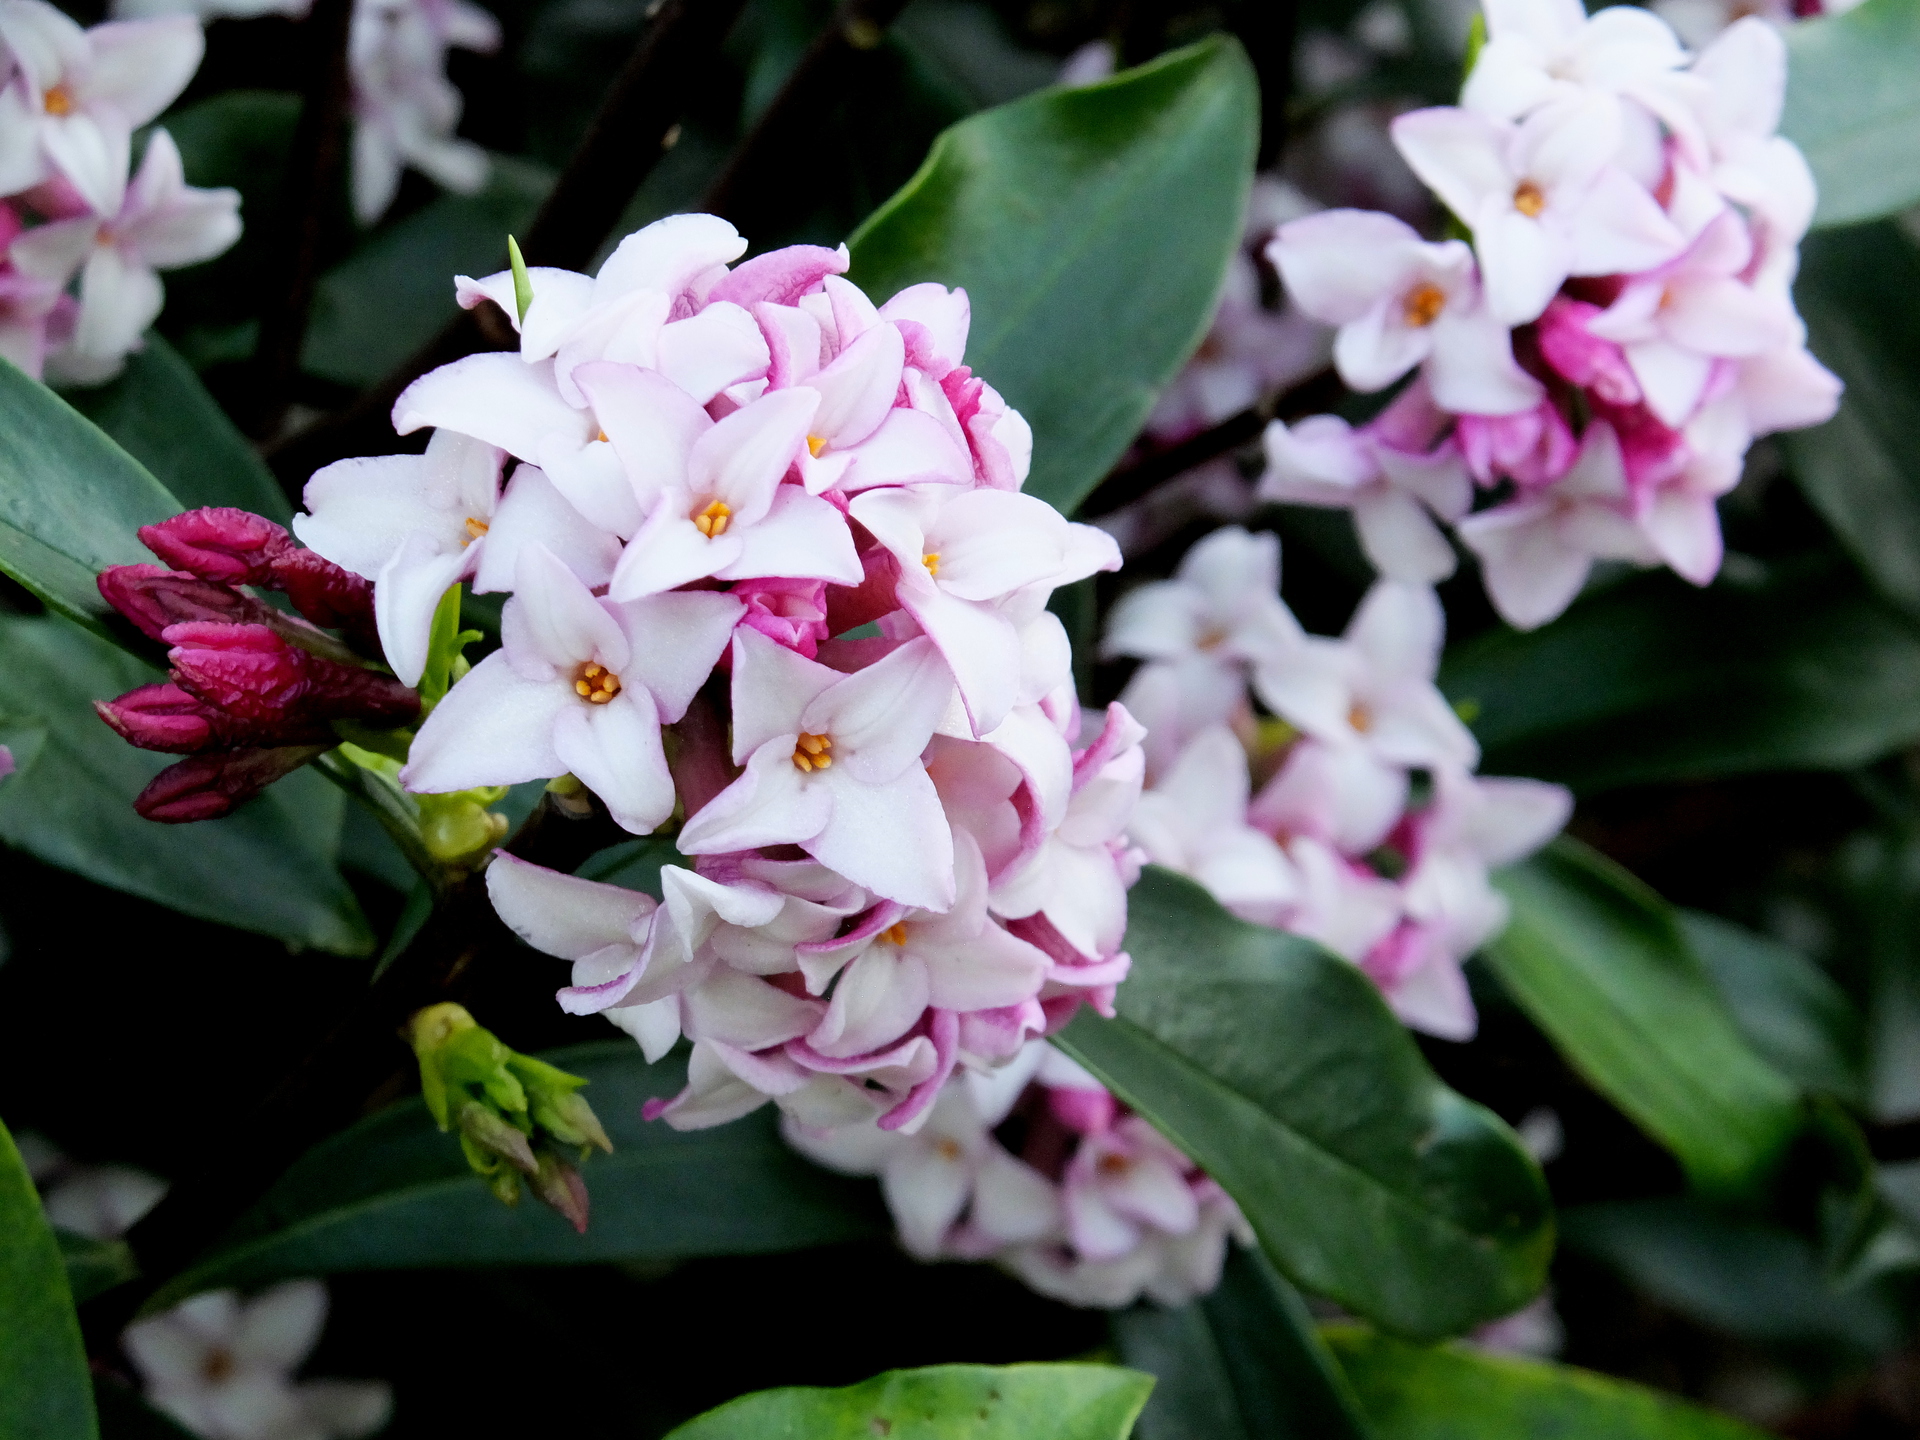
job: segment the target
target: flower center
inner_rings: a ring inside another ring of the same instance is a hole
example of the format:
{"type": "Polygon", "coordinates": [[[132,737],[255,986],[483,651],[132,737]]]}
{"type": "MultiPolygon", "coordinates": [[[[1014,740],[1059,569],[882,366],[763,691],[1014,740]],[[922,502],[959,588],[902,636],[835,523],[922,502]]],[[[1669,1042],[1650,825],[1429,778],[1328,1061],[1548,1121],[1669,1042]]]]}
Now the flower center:
{"type": "Polygon", "coordinates": [[[960,1144],[950,1137],[943,1136],[935,1141],[933,1147],[936,1154],[942,1159],[949,1162],[956,1162],[962,1158],[964,1152],[960,1144]]]}
{"type": "Polygon", "coordinates": [[[690,517],[696,528],[707,538],[716,538],[724,534],[728,527],[732,512],[726,503],[717,500],[711,502],[703,509],[690,517]]]}
{"type": "Polygon", "coordinates": [[[1195,641],[1196,648],[1203,652],[1211,652],[1223,645],[1229,637],[1228,631],[1224,627],[1217,625],[1210,625],[1201,630],[1195,641]]]}
{"type": "Polygon", "coordinates": [[[1113,1177],[1124,1174],[1131,1168],[1132,1162],[1128,1156],[1115,1152],[1110,1152],[1101,1156],[1096,1163],[1096,1168],[1102,1176],[1113,1177]]]}
{"type": "Polygon", "coordinates": [[[907,941],[908,928],[906,922],[900,921],[881,932],[879,938],[897,946],[904,946],[907,941]]]}
{"type": "Polygon", "coordinates": [[[1413,328],[1424,328],[1431,325],[1440,315],[1445,308],[1447,297],[1438,286],[1428,282],[1420,285],[1407,294],[1403,303],[1403,317],[1406,324],[1413,328]]]}
{"type": "Polygon", "coordinates": [[[931,577],[937,577],[939,572],[940,557],[939,552],[928,552],[922,556],[922,563],[931,577]]]}
{"type": "Polygon", "coordinates": [[[467,516],[463,524],[469,539],[463,544],[469,544],[484,537],[489,531],[490,525],[488,521],[472,516],[467,516]]]}
{"type": "Polygon", "coordinates": [[[577,672],[573,687],[577,695],[592,704],[606,704],[620,693],[622,686],[618,675],[596,663],[590,662],[582,664],[577,672]]]}
{"type": "Polygon", "coordinates": [[[74,108],[73,96],[68,86],[62,83],[47,89],[43,95],[43,110],[49,115],[58,117],[68,115],[74,108]]]}
{"type": "Polygon", "coordinates": [[[827,447],[829,442],[825,437],[809,435],[806,444],[811,457],[817,459],[827,447]]]}
{"type": "Polygon", "coordinates": [[[794,765],[804,773],[830,768],[833,762],[831,754],[832,740],[827,734],[798,734],[792,758],[794,765]]]}
{"type": "Polygon", "coordinates": [[[1513,204],[1516,210],[1530,218],[1538,217],[1546,207],[1546,196],[1539,186],[1531,180],[1523,180],[1516,188],[1513,195],[1513,204]]]}
{"type": "Polygon", "coordinates": [[[201,1366],[202,1377],[209,1384],[219,1384],[231,1378],[236,1369],[236,1362],[231,1352],[223,1348],[216,1347],[208,1352],[201,1366]]]}
{"type": "Polygon", "coordinates": [[[1364,734],[1371,730],[1374,720],[1371,711],[1363,702],[1356,701],[1350,708],[1347,718],[1349,725],[1357,732],[1364,734]]]}

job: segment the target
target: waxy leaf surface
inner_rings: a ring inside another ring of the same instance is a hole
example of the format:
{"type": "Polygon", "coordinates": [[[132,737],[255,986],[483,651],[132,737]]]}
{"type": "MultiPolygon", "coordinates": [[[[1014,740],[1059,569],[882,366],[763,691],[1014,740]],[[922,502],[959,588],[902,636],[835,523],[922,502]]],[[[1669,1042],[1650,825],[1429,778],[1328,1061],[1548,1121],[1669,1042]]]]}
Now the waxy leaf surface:
{"type": "Polygon", "coordinates": [[[197,917],[330,951],[364,955],[374,946],[366,920],[334,863],[346,799],[310,768],[290,775],[225,819],[170,826],[143,819],[132,810],[132,800],[159,771],[179,757],[132,748],[99,719],[91,704],[163,678],[148,665],[58,617],[0,616],[0,744],[21,733],[37,742],[30,759],[16,748],[19,771],[0,787],[0,839],[60,868],[197,917]]]}
{"type": "Polygon", "coordinates": [[[1815,17],[1785,26],[1789,55],[1788,91],[1780,131],[1801,147],[1815,175],[1819,193],[1816,226],[1842,225],[1892,214],[1920,202],[1920,92],[1913,83],[1920,52],[1920,0],[1869,0],[1848,13],[1815,17]]]}
{"type": "Polygon", "coordinates": [[[1696,1184],[1708,1190],[1737,1190],[1750,1184],[1778,1155],[1800,1124],[1795,1086],[1759,1056],[1740,1032],[1666,903],[1617,866],[1574,842],[1562,839],[1545,852],[1495,877],[1512,906],[1511,923],[1483,952],[1484,959],[1521,1007],[1590,1082],[1676,1157],[1696,1184]]]}
{"type": "Polygon", "coordinates": [[[1625,1440],[1760,1440],[1759,1433],[1736,1421],[1649,1389],[1572,1367],[1475,1351],[1460,1345],[1421,1349],[1354,1326],[1329,1326],[1325,1336],[1358,1395],[1377,1440],[1625,1440]]]}
{"type": "Polygon", "coordinates": [[[1309,941],[1233,918],[1196,884],[1151,868],[1131,894],[1127,946],[1135,968],[1119,992],[1115,1021],[1084,1011],[1056,1040],[1229,1190],[1252,1225],[1269,1257],[1294,1282],[1398,1332],[1424,1338],[1451,1334],[1517,1309],[1539,1291],[1552,1245],[1552,1216],[1543,1178],[1510,1130],[1489,1112],[1442,1085],[1361,971],[1309,941]]]}
{"type": "Polygon", "coordinates": [[[1136,1440],[1365,1440],[1370,1435],[1339,1366],[1326,1347],[1303,1300],[1258,1251],[1231,1247],[1219,1286],[1213,1293],[1178,1308],[1143,1302],[1112,1316],[1114,1346],[1126,1364],[1156,1377],[1155,1387],[1135,1431],[1136,1440]]]}
{"type": "Polygon", "coordinates": [[[418,1098],[394,1105],[323,1143],[298,1162],[211,1255],[166,1288],[156,1307],[200,1290],[345,1271],[491,1265],[561,1265],[777,1252],[884,1235],[888,1231],[875,1186],[820,1171],[780,1141],[772,1107],[722,1127],[683,1133],[640,1117],[646,1099],[675,1094],[685,1081],[684,1064],[674,1056],[648,1067],[636,1045],[624,1040],[577,1047],[542,1057],[590,1081],[585,1094],[616,1148],[582,1165],[593,1211],[586,1236],[530,1198],[509,1209],[468,1169],[455,1136],[439,1133],[418,1098]]]}
{"type": "Polygon", "coordinates": [[[949,1365],[891,1372],[841,1390],[795,1387],[746,1395],[673,1430],[669,1440],[971,1440],[1125,1440],[1153,1382],[1149,1377],[1116,1366],[1084,1364],[1028,1364],[1008,1366],[949,1365]]]}
{"type": "Polygon", "coordinates": [[[1240,233],[1256,145],[1257,97],[1252,69],[1236,43],[1217,37],[1086,88],[1042,92],[967,119],[942,134],[920,172],[852,236],[852,277],[880,302],[907,285],[930,280],[967,289],[973,316],[965,362],[1024,414],[1034,430],[1034,463],[1025,489],[1070,513],[1132,442],[1156,397],[1204,336],[1240,233]]]}
{"type": "Polygon", "coordinates": [[[58,1242],[43,1215],[39,1195],[8,1132],[0,1125],[0,1435],[35,1440],[93,1440],[97,1432],[87,1360],[58,1242]]]}

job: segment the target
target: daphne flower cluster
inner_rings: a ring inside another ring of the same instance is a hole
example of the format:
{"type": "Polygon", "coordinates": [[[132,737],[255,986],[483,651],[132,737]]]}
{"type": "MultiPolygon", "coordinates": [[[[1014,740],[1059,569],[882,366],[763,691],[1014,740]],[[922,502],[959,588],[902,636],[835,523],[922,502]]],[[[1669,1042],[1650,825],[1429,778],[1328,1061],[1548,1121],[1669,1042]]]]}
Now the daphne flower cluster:
{"type": "Polygon", "coordinates": [[[339,743],[338,721],[382,729],[411,724],[421,708],[417,692],[366,662],[379,657],[370,586],[365,580],[298,546],[283,528],[259,516],[233,509],[213,508],[187,512],[139,531],[143,543],[166,563],[111,567],[97,578],[102,596],[148,637],[169,645],[170,677],[94,707],[104,721],[135,746],[188,757],[162,771],[133,803],[149,819],[177,822],[216,818],[339,743]],[[299,615],[269,606],[243,586],[284,592],[299,615]]]}
{"type": "Polygon", "coordinates": [[[1240,917],[1311,938],[1364,969],[1406,1025],[1450,1039],[1469,1038],[1477,1023],[1459,964],[1505,925],[1507,908],[1486,875],[1536,849],[1564,825],[1572,804],[1563,788],[1533,780],[1477,777],[1478,745],[1433,684],[1445,617],[1430,588],[1379,580],[1339,640],[1306,634],[1278,595],[1278,543],[1233,527],[1217,531],[1190,550],[1174,578],[1141,586],[1116,605],[1104,640],[1107,654],[1143,659],[1121,701],[1146,724],[1150,782],[1127,829],[1150,860],[1193,877],[1240,917]],[[1278,721],[1256,719],[1248,688],[1278,721]]]}
{"type": "Polygon", "coordinates": [[[116,375],[162,308],[165,293],[156,272],[198,263],[225,251],[240,235],[237,191],[187,187],[177,147],[163,128],[152,131],[137,172],[132,169],[132,132],[156,118],[180,93],[197,70],[204,48],[199,29],[188,19],[162,19],[106,24],[84,30],[45,0],[0,0],[0,354],[34,377],[91,385],[116,375]]]}
{"type": "MultiPolygon", "coordinates": [[[[447,54],[452,48],[490,54],[500,46],[501,28],[492,14],[464,0],[356,0],[348,42],[354,125],[351,193],[356,217],[365,225],[376,221],[391,207],[404,169],[416,169],[444,188],[464,195],[478,192],[488,179],[491,164],[484,148],[456,136],[464,99],[446,75],[447,54]]],[[[302,19],[311,9],[312,0],[117,0],[112,10],[123,19],[165,16],[244,19],[273,14],[302,19]]]]}
{"type": "Polygon", "coordinates": [[[1111,540],[1021,493],[1032,444],[1026,422],[962,362],[970,318],[965,292],[917,284],[878,307],[845,278],[847,251],[795,246],[735,265],[747,243],[716,217],[682,214],[628,236],[595,276],[541,268],[457,282],[462,304],[496,303],[519,327],[519,351],[469,356],[417,380],[395,403],[399,431],[434,430],[425,454],[339,462],[312,477],[295,531],[319,553],[372,580],[380,639],[400,681],[420,678],[432,614],[450,584],[507,592],[499,648],[450,689],[414,736],[401,782],[428,795],[572,775],[635,835],[681,821],[659,900],[498,857],[487,872],[496,908],[529,943],[575,963],[565,1009],[607,1015],[658,1058],[683,1034],[693,1041],[689,1089],[661,1110],[675,1126],[716,1125],[772,1099],[813,1125],[877,1117],[890,1129],[918,1124],[956,1065],[1002,1062],[1090,999],[1105,1004],[1128,965],[1119,949],[1132,859],[1119,837],[1139,782],[1138,727],[1118,708],[1082,737],[1065,630],[1044,607],[1052,589],[1120,563],[1111,540]]]}
{"type": "Polygon", "coordinates": [[[1397,150],[1472,236],[1429,243],[1395,217],[1352,210],[1323,212],[1282,226],[1268,251],[1299,308],[1336,327],[1334,364],[1349,387],[1372,393],[1414,377],[1375,421],[1356,429],[1329,415],[1268,429],[1265,498],[1352,508],[1367,556],[1390,579],[1430,584],[1455,568],[1443,522],[1479,557],[1494,606],[1515,626],[1534,627],[1558,615],[1579,591],[1595,558],[1667,565],[1697,585],[1712,579],[1723,557],[1715,500],[1738,483],[1746,450],[1757,436],[1825,421],[1835,410],[1840,383],[1808,353],[1790,289],[1816,193],[1800,151],[1776,132],[1786,84],[1786,51],[1777,30],[1756,18],[1733,25],[1692,61],[1663,20],[1630,5],[1586,15],[1576,0],[1506,0],[1487,6],[1489,37],[1468,78],[1460,105],[1409,112],[1391,127],[1397,150]]]}
{"type": "Polygon", "coordinates": [[[999,1070],[967,1073],[944,1090],[925,1123],[912,1135],[868,1124],[818,1131],[787,1117],[783,1130],[791,1144],[816,1161],[844,1173],[878,1176],[905,1249],[922,1260],[992,1260],[1049,1297],[1082,1306],[1120,1308],[1144,1296],[1172,1306],[1212,1291],[1219,1279],[1229,1237],[1251,1244],[1253,1236],[1232,1199],[1139,1117],[1131,1114],[1094,1077],[1043,1040],[1034,1040],[999,1070]]]}

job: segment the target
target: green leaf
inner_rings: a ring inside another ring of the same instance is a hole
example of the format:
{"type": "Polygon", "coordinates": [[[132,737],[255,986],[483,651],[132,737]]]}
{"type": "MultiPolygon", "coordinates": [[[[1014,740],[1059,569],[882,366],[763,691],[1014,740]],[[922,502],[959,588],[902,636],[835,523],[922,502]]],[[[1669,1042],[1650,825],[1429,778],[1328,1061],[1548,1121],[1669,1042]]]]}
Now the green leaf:
{"type": "Polygon", "coordinates": [[[585,1095],[616,1147],[581,1167],[593,1204],[591,1224],[585,1237],[543,1206],[526,1202],[510,1210],[469,1169],[455,1137],[440,1134],[418,1098],[388,1108],[318,1146],[293,1167],[212,1254],[166,1287],[147,1307],[160,1310],[199,1290],[228,1286],[254,1287],[280,1278],[363,1270],[493,1265],[562,1265],[776,1252],[881,1236],[889,1230],[873,1187],[810,1166],[780,1140],[772,1107],[724,1127],[684,1133],[640,1117],[646,1099],[675,1094],[685,1081],[684,1061],[673,1057],[649,1068],[633,1043],[622,1040],[577,1047],[541,1057],[589,1082],[585,1095]]]}
{"type": "Polygon", "coordinates": [[[1545,1182],[1510,1130],[1491,1113],[1443,1086],[1360,970],[1303,939],[1233,918],[1192,881],[1150,868],[1130,895],[1127,948],[1134,961],[1113,1021],[1086,1010],[1056,1040],[1232,1193],[1271,1259],[1296,1283],[1398,1332],[1425,1337],[1449,1334],[1517,1309],[1539,1291],[1553,1241],[1545,1182]]]}
{"type": "Polygon", "coordinates": [[[1482,956],[1520,1006],[1578,1071],[1678,1159],[1694,1183],[1709,1191],[1745,1188],[1772,1163],[1799,1127],[1795,1086],[1758,1056],[1743,1038],[1688,945],[1670,906],[1619,867],[1565,838],[1535,858],[1494,877],[1513,907],[1511,923],[1482,956]]]}
{"type": "Polygon", "coordinates": [[[124,1240],[99,1240],[57,1229],[55,1235],[61,1254],[69,1287],[76,1305],[136,1277],[139,1272],[129,1247],[124,1240]]]}
{"type": "Polygon", "coordinates": [[[1157,1377],[1155,1387],[1136,1428],[1134,1440],[1366,1440],[1368,1432],[1344,1376],[1325,1346],[1301,1297],[1278,1275],[1258,1250],[1231,1248],[1218,1289],[1201,1299],[1178,1308],[1141,1304],[1111,1316],[1115,1345],[1126,1364],[1157,1377]]]}
{"type": "Polygon", "coordinates": [[[138,817],[130,803],[151,778],[176,758],[133,748],[100,721],[90,704],[162,678],[143,663],[58,617],[0,617],[0,674],[8,678],[0,697],[0,728],[16,721],[44,727],[45,739],[34,759],[0,788],[0,839],[51,864],[191,915],[341,954],[368,954],[375,942],[335,863],[344,798],[314,772],[296,772],[224,820],[167,826],[138,817]]]}
{"type": "Polygon", "coordinates": [[[1023,413],[1034,429],[1034,464],[1026,489],[1069,513],[1130,445],[1156,397],[1205,334],[1240,232],[1256,147],[1257,95],[1252,70],[1235,42],[1218,36],[1088,88],[1045,92],[969,118],[942,134],[919,173],[853,235],[851,277],[880,299],[912,283],[933,280],[968,290],[973,316],[966,362],[1023,413]]]}
{"type": "Polygon", "coordinates": [[[1327,1326],[1326,1340],[1346,1371],[1379,1440],[1627,1440],[1762,1440],[1758,1433],[1736,1421],[1645,1388],[1571,1367],[1484,1353],[1459,1345],[1424,1350],[1354,1326],[1327,1326]]]}
{"type": "Polygon", "coordinates": [[[1586,794],[1617,786],[1785,769],[1853,768],[1920,739],[1920,634],[1841,566],[1821,564],[1784,570],[1751,590],[1722,582],[1700,592],[1665,574],[1637,577],[1577,604],[1556,623],[1534,632],[1496,631],[1451,653],[1442,664],[1441,685],[1450,700],[1478,707],[1473,727],[1484,749],[1482,771],[1552,778],[1586,794]]]}
{"type": "Polygon", "coordinates": [[[177,513],[182,507],[141,465],[58,396],[5,361],[0,361],[0,569],[53,609],[107,637],[112,634],[104,618],[112,613],[96,589],[95,575],[107,566],[153,560],[136,537],[137,528],[177,513]]]}
{"type": "Polygon", "coordinates": [[[1848,13],[1810,19],[1786,27],[1790,77],[1780,131],[1801,146],[1820,188],[1815,225],[1834,226],[1893,214],[1920,201],[1920,94],[1913,85],[1916,64],[1920,64],[1920,4],[1913,0],[1871,0],[1848,13]]]}
{"type": "Polygon", "coordinates": [[[230,506],[252,511],[284,523],[293,511],[274,476],[177,352],[157,332],[145,336],[145,348],[131,355],[123,375],[101,387],[68,391],[65,398],[160,480],[185,507],[230,506]]]}
{"type": "Polygon", "coordinates": [[[1783,436],[1795,481],[1881,593],[1920,616],[1920,464],[1910,440],[1920,427],[1920,253],[1892,222],[1808,237],[1794,294],[1808,326],[1810,348],[1847,383],[1838,414],[1824,426],[1783,436]]]}
{"type": "Polygon", "coordinates": [[[91,1440],[97,1433],[86,1355],[59,1247],[43,1215],[39,1196],[6,1128],[0,1125],[0,1435],[45,1440],[91,1440]]]}
{"type": "Polygon", "coordinates": [[[505,268],[507,234],[525,230],[554,179],[552,172],[530,161],[494,154],[488,184],[474,196],[442,195],[418,212],[382,230],[320,279],[302,357],[303,368],[317,376],[356,388],[375,382],[431,338],[457,311],[453,289],[455,274],[481,276],[505,268]]]}
{"type": "Polygon", "coordinates": [[[1749,1044],[1772,1066],[1807,1091],[1833,1095],[1857,1105],[1865,1105],[1865,1041],[1862,1017],[1847,994],[1820,968],[1797,951],[1777,941],[1703,912],[1680,910],[1677,915],[1685,939],[1749,1044]]]}
{"type": "Polygon", "coordinates": [[[1007,1366],[950,1365],[889,1372],[864,1383],[839,1389],[795,1387],[746,1395],[674,1429],[667,1440],[875,1440],[1053,1440],[1124,1440],[1153,1383],[1149,1377],[1113,1366],[1085,1364],[1027,1364],[1007,1366]]]}
{"type": "Polygon", "coordinates": [[[1885,1286],[1869,1285],[1841,1291],[1826,1278],[1813,1245],[1798,1235],[1777,1226],[1720,1215],[1694,1200],[1664,1199],[1583,1206],[1563,1215],[1566,1246],[1612,1266],[1658,1302],[1712,1329],[1761,1343],[1836,1345],[1856,1358],[1876,1355],[1898,1344],[1904,1331],[1899,1311],[1885,1286]]]}

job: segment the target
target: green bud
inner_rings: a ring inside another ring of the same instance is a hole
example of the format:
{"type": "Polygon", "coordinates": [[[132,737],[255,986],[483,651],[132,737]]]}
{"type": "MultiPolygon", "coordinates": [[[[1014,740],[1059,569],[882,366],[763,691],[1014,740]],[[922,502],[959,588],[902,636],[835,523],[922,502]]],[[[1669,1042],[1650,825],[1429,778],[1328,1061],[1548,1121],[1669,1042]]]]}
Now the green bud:
{"type": "Polygon", "coordinates": [[[540,1200],[568,1220],[579,1233],[586,1234],[589,1220],[589,1198],[586,1186],[575,1169],[544,1149],[539,1155],[537,1173],[530,1178],[529,1185],[540,1200]]]}
{"type": "Polygon", "coordinates": [[[430,854],[444,865],[470,864],[490,851],[506,838],[509,827],[507,817],[486,809],[488,802],[479,791],[418,796],[421,836],[430,854]]]}
{"type": "Polygon", "coordinates": [[[533,1057],[518,1054],[477,1023],[463,1007],[450,1002],[427,1007],[411,1017],[406,1032],[419,1061],[424,1098],[441,1131],[455,1130],[468,1164],[506,1204],[517,1201],[521,1176],[539,1197],[583,1231],[587,1220],[587,1194],[583,1179],[556,1152],[555,1147],[575,1148],[583,1160],[594,1146],[611,1153],[613,1145],[587,1102],[578,1093],[588,1082],[533,1057]]]}

